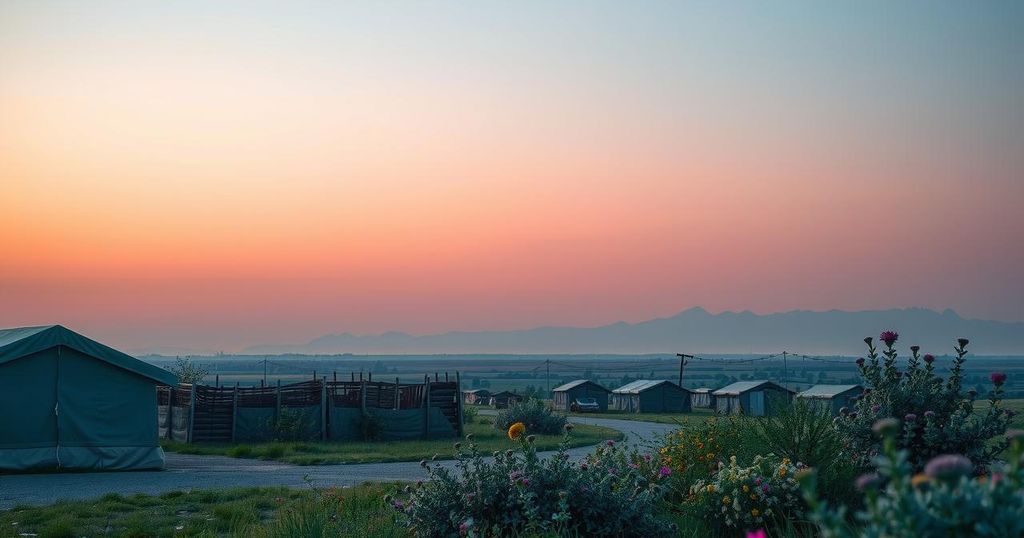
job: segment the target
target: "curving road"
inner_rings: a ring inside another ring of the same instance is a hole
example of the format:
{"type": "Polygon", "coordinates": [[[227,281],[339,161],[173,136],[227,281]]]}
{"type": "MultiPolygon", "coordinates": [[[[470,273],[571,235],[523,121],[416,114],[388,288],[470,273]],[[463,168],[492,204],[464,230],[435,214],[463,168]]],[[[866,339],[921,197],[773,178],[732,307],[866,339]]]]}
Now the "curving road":
{"type": "MultiPolygon", "coordinates": [[[[153,494],[182,490],[260,486],[279,486],[302,487],[311,483],[316,486],[349,486],[371,481],[408,481],[421,479],[425,475],[417,462],[375,463],[343,465],[299,466],[270,461],[239,459],[220,456],[202,456],[168,453],[165,471],[34,474],[0,476],[0,509],[8,509],[19,504],[48,504],[61,500],[78,500],[94,498],[110,493],[129,495],[138,493],[153,494]]],[[[673,425],[624,420],[572,417],[572,422],[610,427],[625,433],[629,443],[641,443],[674,429],[673,425]]],[[[572,457],[580,457],[590,452],[591,446],[569,450],[572,457]]],[[[450,461],[441,464],[452,465],[450,461]]]]}

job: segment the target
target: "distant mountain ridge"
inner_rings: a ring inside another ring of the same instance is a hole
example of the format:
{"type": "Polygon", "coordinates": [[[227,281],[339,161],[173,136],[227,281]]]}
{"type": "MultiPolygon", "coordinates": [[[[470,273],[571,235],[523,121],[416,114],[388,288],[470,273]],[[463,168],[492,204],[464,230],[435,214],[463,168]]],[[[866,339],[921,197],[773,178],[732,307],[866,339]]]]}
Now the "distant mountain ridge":
{"type": "Polygon", "coordinates": [[[805,354],[862,354],[864,336],[877,336],[881,330],[894,329],[901,334],[900,343],[906,346],[917,343],[924,350],[939,354],[949,353],[956,338],[965,337],[972,339],[971,351],[977,354],[998,355],[1024,355],[1024,322],[1006,322],[963,318],[949,308],[942,312],[921,308],[862,311],[811,311],[801,310],[761,315],[747,311],[712,314],[699,306],[671,316],[632,324],[624,322],[589,328],[565,327],[542,327],[526,330],[459,332],[417,336],[399,332],[391,332],[375,335],[335,334],[323,336],[304,344],[253,346],[244,351],[249,354],[273,354],[288,353],[321,354],[351,353],[362,354],[398,354],[555,353],[759,353],[785,350],[805,354]]]}

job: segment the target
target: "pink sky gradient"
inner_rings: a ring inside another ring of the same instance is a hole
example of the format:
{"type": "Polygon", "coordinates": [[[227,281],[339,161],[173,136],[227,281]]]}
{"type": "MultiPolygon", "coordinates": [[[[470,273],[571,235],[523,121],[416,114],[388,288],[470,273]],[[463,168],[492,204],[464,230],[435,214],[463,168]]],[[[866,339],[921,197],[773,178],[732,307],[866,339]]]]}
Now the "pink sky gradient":
{"type": "Polygon", "coordinates": [[[228,24],[198,4],[187,15],[136,8],[99,9],[80,19],[14,2],[0,16],[0,247],[0,326],[61,323],[128,348],[169,345],[230,351],[261,343],[302,342],[330,332],[431,332],[638,321],[700,305],[712,310],[862,309],[913,306],[951,308],[968,317],[1024,321],[1024,146],[1020,59],[1001,38],[998,14],[926,21],[916,35],[835,14],[788,37],[786,13],[743,31],[708,13],[664,13],[683,26],[676,30],[655,13],[628,16],[609,7],[570,29],[517,17],[461,15],[427,23],[408,12],[382,23],[372,10],[284,17],[265,7],[228,24]],[[963,48],[941,61],[942,25],[954,25],[963,48]],[[868,27],[878,42],[863,49],[868,27]],[[336,16],[340,29],[317,21],[336,16]]]}

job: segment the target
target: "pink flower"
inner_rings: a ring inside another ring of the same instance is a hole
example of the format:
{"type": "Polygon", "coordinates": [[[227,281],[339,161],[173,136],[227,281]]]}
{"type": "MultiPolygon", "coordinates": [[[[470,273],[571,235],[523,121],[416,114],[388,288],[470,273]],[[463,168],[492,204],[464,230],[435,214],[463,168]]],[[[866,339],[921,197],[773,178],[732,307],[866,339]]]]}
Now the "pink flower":
{"type": "Polygon", "coordinates": [[[671,470],[670,468],[666,466],[662,466],[659,471],[659,475],[662,477],[666,477],[670,475],[671,475],[671,470]]]}
{"type": "Polygon", "coordinates": [[[615,444],[613,440],[607,440],[606,443],[606,445],[610,447],[614,445],[615,444]]]}
{"type": "Polygon", "coordinates": [[[766,533],[764,529],[759,529],[756,531],[748,531],[746,534],[746,538],[768,538],[766,533]]]}
{"type": "Polygon", "coordinates": [[[898,333],[892,330],[888,330],[881,333],[879,337],[888,347],[892,347],[898,339],[898,333]]]}
{"type": "Polygon", "coordinates": [[[923,358],[924,362],[928,364],[932,364],[935,360],[934,356],[930,354],[926,354],[923,358]]]}
{"type": "Polygon", "coordinates": [[[864,358],[859,358],[855,361],[857,365],[858,366],[863,366],[865,362],[864,358]]]}
{"type": "Polygon", "coordinates": [[[990,374],[990,379],[993,384],[997,386],[1001,386],[1005,382],[1007,378],[1006,374],[1001,372],[994,372],[990,374]]]}

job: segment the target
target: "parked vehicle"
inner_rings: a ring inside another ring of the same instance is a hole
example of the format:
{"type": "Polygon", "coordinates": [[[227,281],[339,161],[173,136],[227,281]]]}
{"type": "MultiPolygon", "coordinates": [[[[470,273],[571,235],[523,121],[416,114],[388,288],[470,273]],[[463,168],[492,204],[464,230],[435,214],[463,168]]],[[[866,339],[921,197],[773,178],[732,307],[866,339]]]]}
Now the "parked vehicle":
{"type": "Polygon", "coordinates": [[[589,397],[579,398],[573,401],[570,407],[571,411],[576,412],[596,412],[601,411],[596,399],[597,398],[589,397]]]}

